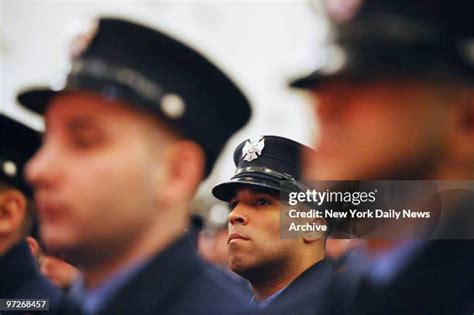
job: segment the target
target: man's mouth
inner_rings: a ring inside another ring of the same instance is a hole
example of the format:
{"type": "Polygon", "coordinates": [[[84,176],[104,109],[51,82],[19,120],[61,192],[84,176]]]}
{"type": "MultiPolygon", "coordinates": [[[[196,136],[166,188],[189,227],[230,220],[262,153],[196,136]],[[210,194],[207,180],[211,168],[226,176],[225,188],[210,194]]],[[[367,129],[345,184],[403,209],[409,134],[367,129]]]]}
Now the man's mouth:
{"type": "Polygon", "coordinates": [[[54,201],[51,200],[47,198],[39,197],[35,197],[35,204],[38,211],[38,214],[40,221],[49,221],[54,220],[60,216],[64,211],[65,207],[61,203],[54,201]]]}
{"type": "Polygon", "coordinates": [[[232,241],[243,240],[248,240],[250,239],[246,236],[242,234],[235,232],[231,232],[228,237],[228,242],[227,242],[229,245],[232,241]]]}

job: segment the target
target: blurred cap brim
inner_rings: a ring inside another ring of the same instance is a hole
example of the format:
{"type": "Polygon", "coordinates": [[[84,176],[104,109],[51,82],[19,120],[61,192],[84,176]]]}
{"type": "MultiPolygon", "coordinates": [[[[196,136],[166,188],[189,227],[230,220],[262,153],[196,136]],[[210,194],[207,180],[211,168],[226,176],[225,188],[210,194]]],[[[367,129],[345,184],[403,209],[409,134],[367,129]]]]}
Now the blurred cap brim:
{"type": "Polygon", "coordinates": [[[35,89],[30,89],[19,93],[17,97],[18,102],[23,106],[39,114],[43,115],[45,111],[47,105],[53,96],[55,96],[62,91],[55,91],[48,88],[37,88],[35,89]]]}
{"type": "Polygon", "coordinates": [[[280,187],[277,183],[273,181],[260,178],[245,177],[241,178],[237,178],[227,182],[222,183],[216,186],[212,190],[212,194],[218,199],[222,201],[229,202],[234,196],[236,192],[240,189],[247,187],[253,187],[267,189],[275,191],[280,191],[280,187]]]}

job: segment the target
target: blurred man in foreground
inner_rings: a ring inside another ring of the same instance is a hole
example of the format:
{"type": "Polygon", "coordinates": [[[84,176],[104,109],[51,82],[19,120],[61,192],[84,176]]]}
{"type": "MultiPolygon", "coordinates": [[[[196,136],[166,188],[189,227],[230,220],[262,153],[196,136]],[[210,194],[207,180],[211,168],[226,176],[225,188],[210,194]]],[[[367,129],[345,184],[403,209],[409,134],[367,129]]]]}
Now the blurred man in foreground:
{"type": "Polygon", "coordinates": [[[23,168],[25,163],[33,154],[40,144],[40,137],[39,133],[19,123],[0,113],[0,284],[0,299],[43,299],[49,301],[49,314],[53,314],[60,304],[62,297],[61,291],[39,273],[37,262],[30,247],[37,247],[37,241],[28,236],[32,230],[34,217],[31,190],[23,179],[23,168]]]}
{"type": "Polygon", "coordinates": [[[27,91],[19,95],[20,104],[45,114],[46,128],[44,143],[27,167],[26,173],[35,190],[35,198],[42,224],[40,232],[49,251],[63,254],[82,269],[85,278],[71,288],[71,293],[85,314],[231,314],[245,308],[245,303],[233,292],[210,276],[207,267],[197,256],[191,236],[186,233],[189,221],[188,205],[200,183],[209,173],[221,149],[230,136],[247,122],[251,111],[247,100],[230,80],[217,68],[197,52],[160,32],[141,25],[118,19],[99,19],[97,25],[75,47],[71,68],[65,87],[59,93],[48,89],[27,91]]]}
{"type": "Polygon", "coordinates": [[[327,296],[329,296],[334,273],[324,254],[326,236],[324,232],[304,232],[291,239],[281,238],[281,212],[285,211],[280,198],[285,199],[286,187],[281,182],[295,184],[290,187],[299,191],[300,187],[298,182],[301,178],[300,157],[303,152],[313,150],[292,140],[275,136],[264,136],[257,139],[244,141],[234,150],[234,160],[237,170],[231,180],[214,187],[212,193],[219,199],[230,203],[228,248],[230,269],[248,280],[251,284],[253,292],[252,300],[261,308],[266,308],[269,313],[296,314],[317,314],[325,310],[327,296]]]}
{"type": "MultiPolygon", "coordinates": [[[[321,130],[317,154],[309,161],[314,165],[308,168],[307,177],[313,179],[463,179],[472,179],[474,171],[472,136],[472,75],[473,59],[472,52],[473,20],[471,15],[472,1],[462,1],[451,4],[445,1],[397,1],[397,5],[384,1],[359,1],[361,8],[354,12],[352,18],[335,23],[336,42],[327,47],[327,63],[310,75],[293,82],[292,86],[311,90],[321,130]],[[392,27],[381,27],[386,24],[392,27]]],[[[328,11],[329,18],[336,14],[328,11]]],[[[341,17],[333,16],[334,21],[341,17]]]]}
{"type": "MultiPolygon", "coordinates": [[[[321,127],[318,155],[307,156],[309,162],[305,174],[308,179],[375,179],[388,180],[407,179],[430,180],[474,180],[474,111],[473,70],[474,2],[467,0],[451,2],[447,1],[354,1],[352,6],[341,7],[342,1],[326,1],[328,15],[335,25],[335,43],[329,47],[327,62],[322,68],[292,83],[294,87],[304,88],[311,91],[321,127]]],[[[336,314],[472,314],[474,303],[474,245],[468,234],[459,234],[454,237],[463,240],[451,241],[445,240],[409,242],[394,247],[366,268],[353,286],[347,278],[343,284],[347,293],[345,302],[336,301],[342,308],[336,314]]],[[[472,207],[474,203],[473,191],[460,189],[440,194],[443,199],[443,214],[456,219],[447,224],[447,234],[441,234],[437,238],[446,238],[456,230],[472,231],[473,222],[472,207]]]]}

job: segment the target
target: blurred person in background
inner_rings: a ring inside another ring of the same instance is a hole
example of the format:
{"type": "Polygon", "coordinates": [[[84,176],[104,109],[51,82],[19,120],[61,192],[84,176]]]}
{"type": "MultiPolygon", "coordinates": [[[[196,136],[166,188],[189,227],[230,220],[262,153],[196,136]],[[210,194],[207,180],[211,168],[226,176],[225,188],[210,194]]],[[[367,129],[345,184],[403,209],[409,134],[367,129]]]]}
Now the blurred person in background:
{"type": "Polygon", "coordinates": [[[136,23],[114,18],[102,18],[86,33],[74,42],[70,71],[62,90],[36,89],[25,91],[18,96],[20,104],[45,115],[46,128],[44,142],[27,166],[26,175],[33,186],[41,224],[40,233],[48,251],[54,254],[59,253],[80,268],[83,278],[74,284],[70,291],[71,302],[65,305],[64,313],[103,314],[233,314],[246,311],[246,302],[228,286],[213,279],[206,264],[198,258],[193,238],[186,232],[189,222],[188,206],[199,184],[210,172],[219,153],[229,137],[246,123],[250,115],[250,108],[246,98],[227,76],[196,51],[158,31],[136,23]]]}
{"type": "MultiPolygon", "coordinates": [[[[365,180],[469,180],[474,180],[474,109],[473,70],[474,2],[469,0],[454,1],[335,1],[327,0],[325,4],[327,14],[334,27],[334,40],[328,47],[326,64],[310,74],[291,83],[293,87],[306,89],[313,95],[315,111],[322,130],[317,154],[307,155],[306,179],[365,180]]],[[[334,297],[337,314],[471,314],[474,309],[474,245],[472,235],[474,221],[472,208],[474,201],[472,189],[458,189],[440,193],[443,200],[443,211],[449,218],[445,233],[437,236],[443,240],[395,242],[381,255],[366,265],[358,275],[349,274],[341,283],[341,294],[334,297]]],[[[371,246],[376,240],[368,240],[369,249],[381,246],[371,246]]]]}
{"type": "Polygon", "coordinates": [[[221,203],[215,203],[210,209],[208,213],[204,216],[203,223],[203,229],[199,232],[198,241],[198,253],[207,261],[216,267],[215,276],[227,283],[235,285],[237,289],[242,291],[246,296],[250,296],[251,290],[248,281],[231,270],[228,263],[227,243],[228,237],[227,219],[230,212],[227,204],[221,203]]]}
{"type": "Polygon", "coordinates": [[[23,179],[23,169],[26,162],[40,145],[40,136],[38,132],[0,113],[0,285],[0,299],[47,299],[49,303],[49,314],[54,314],[62,300],[62,292],[40,273],[34,254],[38,246],[37,241],[30,236],[32,231],[34,218],[31,189],[23,179]]]}
{"type": "Polygon", "coordinates": [[[336,272],[344,272],[348,261],[355,252],[358,254],[359,250],[360,249],[365,247],[365,241],[358,239],[348,239],[328,238],[326,242],[326,257],[331,263],[336,272]]]}
{"type": "Polygon", "coordinates": [[[222,226],[218,227],[207,227],[199,233],[198,246],[199,250],[199,254],[207,261],[213,264],[222,268],[227,268],[228,259],[227,254],[227,239],[228,235],[227,226],[223,227],[222,226]]]}
{"type": "Polygon", "coordinates": [[[241,143],[234,151],[234,162],[237,168],[231,180],[215,186],[212,191],[214,197],[229,203],[231,209],[228,225],[229,234],[228,243],[229,266],[235,272],[250,281],[253,293],[252,301],[269,313],[294,314],[318,314],[325,310],[327,299],[330,295],[334,272],[330,264],[325,258],[325,250],[326,233],[309,231],[299,234],[293,238],[282,238],[280,232],[281,225],[280,214],[283,208],[279,197],[284,198],[284,188],[281,181],[293,184],[292,189],[300,189],[301,170],[300,157],[303,151],[312,151],[312,149],[289,139],[276,136],[263,136],[257,139],[247,140],[241,143]]]}
{"type": "Polygon", "coordinates": [[[228,235],[227,224],[227,219],[230,211],[227,206],[228,205],[218,203],[213,205],[210,209],[208,214],[203,217],[203,229],[200,231],[198,239],[198,250],[200,255],[207,261],[223,269],[228,269],[227,240],[228,235]]]}

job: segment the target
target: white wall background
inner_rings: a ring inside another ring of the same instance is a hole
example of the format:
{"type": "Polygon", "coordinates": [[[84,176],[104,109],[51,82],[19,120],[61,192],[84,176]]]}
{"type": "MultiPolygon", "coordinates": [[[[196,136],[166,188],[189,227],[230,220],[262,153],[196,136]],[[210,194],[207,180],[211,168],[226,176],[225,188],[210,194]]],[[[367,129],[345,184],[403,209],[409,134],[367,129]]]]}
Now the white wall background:
{"type": "Polygon", "coordinates": [[[1,69],[0,84],[0,110],[38,129],[42,129],[42,122],[38,117],[24,111],[16,105],[15,96],[18,90],[29,86],[49,84],[62,74],[66,64],[69,41],[80,28],[81,22],[88,18],[100,15],[119,16],[136,20],[163,30],[189,44],[213,60],[234,79],[247,95],[253,105],[253,117],[249,125],[232,139],[223,153],[215,171],[203,188],[203,192],[208,193],[211,186],[230,177],[234,169],[232,158],[233,148],[245,138],[266,134],[273,134],[287,137],[311,145],[311,136],[315,129],[310,108],[303,96],[285,87],[289,79],[312,69],[319,63],[317,49],[326,32],[325,23],[315,14],[308,1],[299,0],[275,1],[90,1],[48,1],[0,0],[0,65],[1,69]]]}

